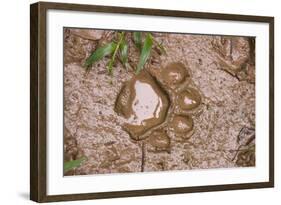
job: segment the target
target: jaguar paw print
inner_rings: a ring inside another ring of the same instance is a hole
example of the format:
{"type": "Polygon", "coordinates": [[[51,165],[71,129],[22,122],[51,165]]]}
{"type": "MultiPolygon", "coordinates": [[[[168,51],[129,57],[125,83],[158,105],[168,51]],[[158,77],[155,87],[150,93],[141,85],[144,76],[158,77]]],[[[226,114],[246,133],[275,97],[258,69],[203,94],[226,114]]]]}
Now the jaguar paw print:
{"type": "Polygon", "coordinates": [[[156,71],[152,69],[143,70],[140,74],[133,76],[129,81],[125,82],[120,92],[117,97],[115,104],[115,111],[120,115],[124,117],[126,121],[123,126],[123,129],[126,130],[132,139],[138,141],[147,139],[147,145],[156,151],[164,151],[169,152],[171,144],[170,141],[175,138],[183,140],[187,140],[194,134],[194,126],[193,115],[200,106],[202,101],[202,98],[200,93],[192,81],[189,68],[183,64],[178,62],[168,63],[164,68],[160,68],[156,71]]]}
{"type": "Polygon", "coordinates": [[[215,36],[212,42],[212,45],[218,59],[221,69],[227,72],[238,79],[240,81],[246,81],[250,83],[254,83],[255,81],[255,38],[245,37],[231,37],[215,36]]]}

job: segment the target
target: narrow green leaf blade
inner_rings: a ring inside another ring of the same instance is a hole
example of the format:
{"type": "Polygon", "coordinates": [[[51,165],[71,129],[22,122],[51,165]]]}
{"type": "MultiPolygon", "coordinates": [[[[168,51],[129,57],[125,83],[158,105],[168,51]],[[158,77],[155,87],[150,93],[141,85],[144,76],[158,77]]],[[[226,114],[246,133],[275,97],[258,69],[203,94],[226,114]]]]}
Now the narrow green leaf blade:
{"type": "Polygon", "coordinates": [[[120,47],[120,45],[124,39],[125,32],[124,32],[119,33],[118,31],[118,37],[119,39],[115,46],[114,51],[112,55],[111,59],[108,64],[107,67],[107,69],[110,75],[112,75],[113,69],[113,65],[115,61],[116,56],[120,47]]]}
{"type": "Polygon", "coordinates": [[[136,46],[140,51],[142,46],[141,32],[133,32],[133,40],[136,46]]]}
{"type": "Polygon", "coordinates": [[[146,37],[141,51],[140,58],[139,62],[137,66],[136,74],[138,74],[143,68],[150,55],[150,54],[152,47],[153,43],[153,39],[151,35],[152,34],[147,34],[147,36],[146,37]]]}
{"type": "Polygon", "coordinates": [[[109,43],[103,46],[96,49],[89,57],[86,61],[84,65],[88,68],[91,65],[96,62],[100,60],[104,57],[108,55],[113,54],[111,53],[115,50],[116,46],[116,43],[112,42],[110,43],[109,43]]]}
{"type": "Polygon", "coordinates": [[[126,41],[124,40],[123,40],[120,45],[120,57],[123,65],[126,66],[126,65],[128,61],[128,45],[126,41]]]}
{"type": "Polygon", "coordinates": [[[83,157],[79,159],[66,162],[64,162],[64,172],[66,172],[80,166],[83,161],[87,159],[84,157],[83,157]]]}

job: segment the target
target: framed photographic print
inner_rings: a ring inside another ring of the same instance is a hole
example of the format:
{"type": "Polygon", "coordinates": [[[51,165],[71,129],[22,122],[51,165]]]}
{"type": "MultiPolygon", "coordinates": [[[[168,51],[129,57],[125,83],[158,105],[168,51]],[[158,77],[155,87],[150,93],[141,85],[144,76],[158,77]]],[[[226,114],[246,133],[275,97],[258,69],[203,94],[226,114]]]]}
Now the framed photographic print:
{"type": "Polygon", "coordinates": [[[30,189],[32,201],[43,202],[184,193],[274,187],[274,18],[270,17],[164,10],[39,2],[31,5],[30,32],[31,92],[30,189]]]}

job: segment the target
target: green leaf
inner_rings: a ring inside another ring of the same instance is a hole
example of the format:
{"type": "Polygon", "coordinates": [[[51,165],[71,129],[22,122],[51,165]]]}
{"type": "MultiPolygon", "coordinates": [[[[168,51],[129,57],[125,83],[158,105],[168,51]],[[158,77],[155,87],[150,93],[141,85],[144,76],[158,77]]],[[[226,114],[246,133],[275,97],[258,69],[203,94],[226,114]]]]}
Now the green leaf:
{"type": "Polygon", "coordinates": [[[142,45],[141,32],[133,32],[133,40],[136,46],[140,51],[142,47],[142,45]]]}
{"type": "Polygon", "coordinates": [[[117,53],[120,47],[120,45],[122,42],[123,41],[125,32],[120,32],[122,33],[118,33],[119,40],[118,41],[114,49],[114,50],[111,60],[109,62],[107,67],[109,74],[112,74],[113,63],[114,64],[117,53]]]}
{"type": "Polygon", "coordinates": [[[150,54],[152,47],[153,43],[153,39],[151,35],[152,34],[147,34],[141,51],[140,58],[139,62],[137,66],[136,74],[138,74],[143,68],[150,55],[150,54]]]}
{"type": "Polygon", "coordinates": [[[76,160],[72,160],[67,162],[64,162],[64,172],[66,172],[80,166],[83,161],[86,160],[86,157],[82,157],[82,158],[76,160]]]}
{"type": "Polygon", "coordinates": [[[113,53],[117,45],[115,44],[117,43],[112,42],[110,43],[109,43],[103,46],[96,49],[86,61],[84,65],[85,66],[86,66],[88,70],[89,66],[96,62],[100,60],[104,57],[113,53]]]}
{"type": "Polygon", "coordinates": [[[123,40],[120,45],[120,58],[123,65],[126,66],[126,65],[128,61],[128,45],[126,41],[124,40],[123,40]]]}

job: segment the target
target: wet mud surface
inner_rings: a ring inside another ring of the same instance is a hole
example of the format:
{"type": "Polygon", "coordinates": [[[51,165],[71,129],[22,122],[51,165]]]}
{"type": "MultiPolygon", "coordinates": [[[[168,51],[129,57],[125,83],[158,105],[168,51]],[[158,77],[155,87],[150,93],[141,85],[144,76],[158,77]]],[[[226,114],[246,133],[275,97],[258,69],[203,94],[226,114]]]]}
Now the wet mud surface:
{"type": "MultiPolygon", "coordinates": [[[[138,75],[131,69],[125,70],[119,61],[114,65],[112,77],[106,71],[107,57],[93,65],[91,71],[87,73],[83,65],[88,56],[101,44],[112,39],[112,31],[77,29],[65,29],[64,34],[64,158],[65,162],[78,159],[84,156],[88,159],[79,167],[69,171],[64,175],[86,175],[91,174],[181,170],[255,166],[255,39],[243,37],[230,37],[199,35],[153,33],[154,37],[165,46],[167,54],[163,56],[154,51],[150,60],[144,70],[138,75]]],[[[138,61],[139,51],[130,44],[129,57],[131,67],[135,67],[138,61]]]]}

